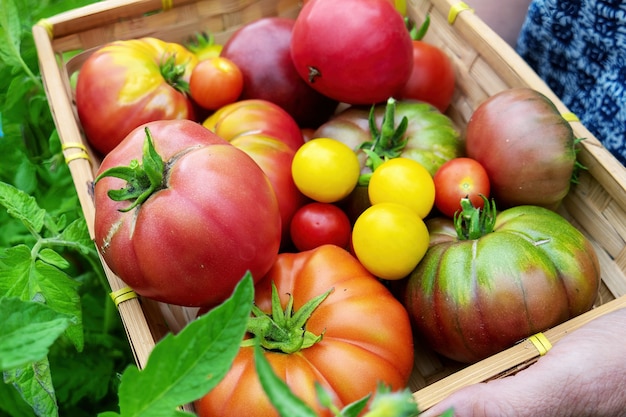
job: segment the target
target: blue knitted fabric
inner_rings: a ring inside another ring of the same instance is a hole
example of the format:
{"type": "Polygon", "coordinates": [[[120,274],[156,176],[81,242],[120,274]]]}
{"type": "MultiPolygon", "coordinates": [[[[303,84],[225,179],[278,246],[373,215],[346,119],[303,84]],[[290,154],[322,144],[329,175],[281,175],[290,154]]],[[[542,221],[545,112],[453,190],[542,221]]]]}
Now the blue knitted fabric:
{"type": "Polygon", "coordinates": [[[585,125],[622,164],[626,165],[626,0],[534,0],[531,4],[517,43],[517,51],[585,125]]]}

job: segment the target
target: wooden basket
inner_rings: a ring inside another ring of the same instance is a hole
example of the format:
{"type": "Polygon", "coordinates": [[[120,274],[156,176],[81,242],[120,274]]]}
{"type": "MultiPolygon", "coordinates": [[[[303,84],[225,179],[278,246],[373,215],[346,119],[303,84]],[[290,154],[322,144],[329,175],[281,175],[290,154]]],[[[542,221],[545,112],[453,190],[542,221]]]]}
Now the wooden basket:
{"type": "MultiPolygon", "coordinates": [[[[93,49],[113,40],[154,36],[166,41],[183,42],[193,33],[201,31],[213,33],[218,43],[222,43],[241,25],[261,17],[277,15],[295,17],[301,6],[298,0],[109,0],[47,18],[32,28],[39,57],[42,77],[66,157],[90,232],[93,239],[94,205],[90,188],[99,162],[84,139],[76,112],[70,78],[93,49]],[[82,51],[70,60],[64,59],[65,53],[82,51]]],[[[451,0],[407,0],[407,14],[419,23],[429,14],[431,25],[425,40],[443,48],[453,60],[456,69],[457,89],[448,114],[459,127],[464,126],[475,108],[487,97],[508,87],[527,86],[546,94],[564,114],[570,112],[546,85],[521,58],[462,2],[451,0]]],[[[561,213],[591,239],[599,257],[602,271],[602,283],[597,305],[593,310],[543,333],[552,343],[593,318],[626,305],[626,191],[626,170],[580,122],[571,122],[576,136],[584,138],[578,159],[588,168],[564,201],[561,213]]],[[[415,366],[410,385],[421,407],[428,408],[453,391],[469,384],[505,376],[532,364],[540,353],[531,338],[476,364],[469,366],[454,363],[417,344],[415,366]]],[[[131,298],[117,305],[138,365],[144,365],[156,340],[190,320],[190,311],[143,299],[131,298]]],[[[112,291],[122,290],[126,285],[103,263],[112,291]]]]}

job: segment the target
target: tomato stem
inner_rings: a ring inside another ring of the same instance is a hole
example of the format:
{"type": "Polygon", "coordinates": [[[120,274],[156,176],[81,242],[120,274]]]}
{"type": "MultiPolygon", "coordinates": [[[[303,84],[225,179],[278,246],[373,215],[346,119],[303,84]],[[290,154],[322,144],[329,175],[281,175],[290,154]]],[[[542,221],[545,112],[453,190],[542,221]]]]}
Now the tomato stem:
{"type": "Polygon", "coordinates": [[[407,140],[404,136],[408,126],[408,119],[405,115],[398,125],[395,124],[395,118],[396,100],[393,98],[389,98],[386,106],[380,129],[377,127],[375,119],[375,104],[370,111],[368,121],[373,140],[362,143],[359,149],[363,150],[367,155],[365,166],[369,168],[371,172],[362,174],[359,180],[359,185],[367,185],[372,172],[383,162],[386,160],[399,157],[406,146],[407,140]]]}
{"type": "Polygon", "coordinates": [[[124,209],[118,209],[122,212],[127,212],[140,205],[155,192],[164,188],[164,176],[165,165],[162,158],[156,151],[149,128],[145,127],[146,139],[143,146],[143,166],[135,159],[130,162],[129,166],[125,167],[121,166],[111,168],[103,172],[95,179],[94,184],[103,178],[108,177],[115,177],[127,181],[126,187],[116,190],[109,190],[107,194],[113,201],[119,201],[134,200],[130,206],[124,209]]]}
{"type": "Polygon", "coordinates": [[[254,317],[249,318],[247,331],[256,337],[252,339],[247,339],[242,342],[242,346],[251,346],[258,340],[263,349],[278,351],[285,353],[294,353],[312,346],[321,340],[323,335],[316,335],[306,330],[306,324],[312,313],[328,296],[333,290],[332,288],[325,293],[311,299],[297,311],[293,311],[293,298],[291,294],[283,312],[276,285],[272,282],[272,314],[267,314],[255,305],[251,308],[254,317]]]}
{"type": "Polygon", "coordinates": [[[409,31],[412,40],[417,41],[421,41],[427,33],[430,23],[430,16],[428,13],[425,17],[424,21],[419,27],[409,18],[405,16],[405,23],[409,31]]]}
{"type": "Polygon", "coordinates": [[[175,53],[174,55],[170,55],[160,67],[160,72],[163,77],[169,85],[184,94],[189,94],[189,83],[183,79],[186,69],[187,64],[176,64],[175,53]]]}
{"type": "Polygon", "coordinates": [[[467,197],[462,198],[460,202],[462,210],[454,214],[454,223],[458,238],[461,240],[474,240],[494,231],[497,210],[494,199],[490,202],[485,196],[481,194],[484,204],[483,209],[473,206],[471,200],[467,197]]]}

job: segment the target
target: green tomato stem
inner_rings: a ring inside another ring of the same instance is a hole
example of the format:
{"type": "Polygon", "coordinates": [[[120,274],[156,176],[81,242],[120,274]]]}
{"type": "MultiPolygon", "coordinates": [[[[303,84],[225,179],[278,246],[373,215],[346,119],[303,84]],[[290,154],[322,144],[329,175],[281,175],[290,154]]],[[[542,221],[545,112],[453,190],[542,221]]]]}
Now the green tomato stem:
{"type": "Polygon", "coordinates": [[[474,207],[469,198],[467,197],[462,198],[460,203],[462,208],[460,212],[455,213],[454,218],[454,223],[458,238],[461,240],[474,240],[494,231],[497,210],[494,199],[490,202],[484,195],[480,195],[484,202],[484,207],[482,210],[478,207],[474,207]]]}
{"type": "Polygon", "coordinates": [[[160,72],[163,77],[168,84],[180,92],[184,94],[189,94],[189,83],[183,79],[186,69],[186,64],[176,64],[175,53],[174,55],[170,55],[160,67],[160,72]]]}
{"type": "Polygon", "coordinates": [[[247,331],[256,337],[242,341],[242,346],[252,346],[257,340],[264,349],[278,351],[285,353],[294,353],[312,346],[323,338],[323,334],[316,335],[306,330],[306,324],[314,310],[326,299],[333,289],[310,300],[297,311],[293,311],[293,296],[290,297],[283,312],[276,286],[272,282],[272,314],[267,314],[254,305],[252,309],[253,317],[249,318],[247,331]]]}
{"type": "Polygon", "coordinates": [[[103,172],[95,179],[94,184],[106,177],[115,177],[127,181],[125,188],[114,190],[108,190],[108,197],[115,201],[133,201],[131,205],[124,209],[120,209],[121,212],[127,212],[142,204],[154,193],[159,190],[165,188],[164,180],[165,176],[165,165],[162,158],[155,149],[150,131],[148,127],[145,128],[146,138],[143,147],[143,166],[136,159],[131,161],[129,166],[125,167],[120,166],[111,168],[103,172]]]}
{"type": "MultiPolygon", "coordinates": [[[[380,129],[377,127],[375,119],[375,105],[371,108],[368,119],[372,140],[362,143],[359,149],[363,150],[367,155],[365,165],[373,172],[380,164],[386,160],[399,157],[402,153],[408,140],[404,137],[408,126],[408,119],[405,115],[397,127],[395,124],[395,118],[396,100],[393,98],[389,98],[386,105],[384,114],[380,129]]],[[[370,182],[367,174],[360,177],[359,182],[360,185],[366,185],[370,182]]]]}

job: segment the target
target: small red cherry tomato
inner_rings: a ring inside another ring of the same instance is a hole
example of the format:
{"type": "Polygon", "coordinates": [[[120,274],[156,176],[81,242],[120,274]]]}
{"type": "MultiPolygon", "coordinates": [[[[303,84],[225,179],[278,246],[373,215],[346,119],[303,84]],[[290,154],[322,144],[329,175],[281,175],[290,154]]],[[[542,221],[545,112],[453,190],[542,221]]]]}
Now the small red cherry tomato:
{"type": "Polygon", "coordinates": [[[461,210],[460,201],[464,197],[468,196],[474,207],[483,207],[484,201],[480,196],[481,194],[488,198],[490,193],[490,183],[488,175],[483,166],[477,161],[473,159],[464,157],[458,157],[450,160],[442,165],[435,174],[433,179],[435,184],[435,206],[444,216],[453,217],[456,210],[461,210]]]}
{"type": "Polygon", "coordinates": [[[344,248],[348,247],[350,240],[352,229],[349,219],[345,212],[335,205],[331,203],[312,202],[301,207],[294,215],[291,222],[290,227],[291,238],[294,245],[299,251],[304,251],[312,249],[325,244],[332,244],[344,248]]]}
{"type": "Polygon", "coordinates": [[[189,84],[189,88],[191,96],[199,105],[208,110],[216,110],[228,104],[235,102],[241,94],[243,89],[243,75],[240,69],[234,62],[227,58],[219,56],[200,61],[194,68],[191,74],[189,84]]]}

